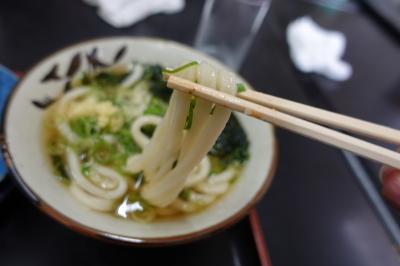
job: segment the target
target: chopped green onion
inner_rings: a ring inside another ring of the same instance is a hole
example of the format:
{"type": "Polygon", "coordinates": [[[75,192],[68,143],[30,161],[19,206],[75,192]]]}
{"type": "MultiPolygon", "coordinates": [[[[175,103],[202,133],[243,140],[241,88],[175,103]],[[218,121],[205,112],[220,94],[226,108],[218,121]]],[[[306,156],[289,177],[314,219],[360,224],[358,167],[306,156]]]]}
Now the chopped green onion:
{"type": "Polygon", "coordinates": [[[243,92],[246,91],[245,85],[241,83],[237,83],[236,85],[237,89],[237,93],[243,92]]]}
{"type": "Polygon", "coordinates": [[[117,151],[117,147],[114,145],[107,142],[103,140],[99,140],[93,145],[92,150],[92,155],[95,160],[100,163],[107,164],[111,163],[117,151]]]}
{"type": "Polygon", "coordinates": [[[196,105],[196,97],[192,96],[191,99],[188,112],[188,115],[187,115],[184,129],[190,129],[192,125],[193,116],[193,112],[196,105]]]}
{"type": "Polygon", "coordinates": [[[95,135],[99,132],[99,129],[97,125],[97,119],[94,117],[79,117],[70,121],[70,126],[73,132],[75,133],[79,136],[83,138],[91,137],[95,135]]]}
{"type": "Polygon", "coordinates": [[[141,148],[135,143],[131,135],[130,129],[130,125],[129,124],[125,124],[122,129],[118,131],[115,135],[119,144],[121,144],[125,153],[130,154],[128,155],[135,154],[141,152],[141,148]]]}
{"type": "Polygon", "coordinates": [[[231,115],[224,129],[211,149],[208,154],[216,157],[220,159],[223,164],[227,165],[233,162],[243,163],[245,161],[249,158],[248,148],[249,146],[249,142],[245,132],[241,126],[235,115],[231,115]]]}
{"type": "Polygon", "coordinates": [[[84,176],[88,177],[90,172],[90,165],[86,163],[84,164],[82,164],[81,167],[81,172],[84,176]]]}

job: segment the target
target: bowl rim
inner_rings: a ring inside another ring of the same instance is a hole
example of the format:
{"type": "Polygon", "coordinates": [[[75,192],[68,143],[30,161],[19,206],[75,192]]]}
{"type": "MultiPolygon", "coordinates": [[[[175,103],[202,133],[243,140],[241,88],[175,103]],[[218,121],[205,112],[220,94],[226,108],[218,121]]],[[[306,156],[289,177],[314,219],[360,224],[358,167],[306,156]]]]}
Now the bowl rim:
{"type": "MultiPolygon", "coordinates": [[[[87,44],[116,39],[126,39],[135,41],[140,40],[155,42],[163,44],[170,44],[189,51],[203,55],[203,53],[187,45],[175,41],[154,37],[128,36],[120,35],[107,37],[93,38],[77,42],[59,49],[49,54],[31,66],[17,82],[6,101],[1,119],[0,129],[2,133],[1,139],[3,156],[7,166],[19,187],[33,204],[44,213],[70,229],[74,231],[90,237],[108,242],[137,246],[164,246],[168,245],[181,244],[204,238],[212,234],[227,228],[242,219],[262,197],[271,185],[277,167],[279,150],[275,132],[275,127],[271,126],[272,132],[272,146],[273,151],[270,170],[269,169],[264,181],[252,199],[243,207],[225,219],[204,229],[189,233],[175,236],[150,238],[125,236],[96,229],[81,223],[69,217],[58,211],[47,203],[25,183],[15,164],[7,142],[6,125],[10,105],[15,95],[21,84],[32,71],[50,59],[67,50],[72,49],[87,44]]],[[[219,60],[213,59],[219,62],[219,60]]]]}

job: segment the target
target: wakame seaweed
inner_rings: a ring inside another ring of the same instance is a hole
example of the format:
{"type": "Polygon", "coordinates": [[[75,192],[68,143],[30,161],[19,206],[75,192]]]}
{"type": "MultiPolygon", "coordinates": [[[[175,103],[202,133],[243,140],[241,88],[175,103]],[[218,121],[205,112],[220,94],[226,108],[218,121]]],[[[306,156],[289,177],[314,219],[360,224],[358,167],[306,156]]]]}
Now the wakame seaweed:
{"type": "Polygon", "coordinates": [[[246,134],[243,129],[240,125],[238,119],[232,114],[229,120],[221,134],[212,148],[209,152],[209,155],[215,156],[221,159],[224,164],[228,164],[235,161],[241,163],[248,159],[249,155],[248,149],[249,143],[246,134]]]}
{"type": "Polygon", "coordinates": [[[150,81],[150,90],[153,95],[161,99],[166,102],[168,102],[170,97],[172,93],[172,90],[166,87],[166,83],[164,79],[162,74],[163,68],[159,65],[149,65],[145,67],[144,79],[150,81]]]}
{"type": "Polygon", "coordinates": [[[199,62],[193,61],[174,69],[163,69],[163,67],[159,65],[147,65],[145,71],[144,75],[144,79],[148,80],[151,82],[150,86],[150,90],[153,95],[167,102],[168,102],[170,97],[172,93],[172,90],[167,88],[166,83],[163,75],[164,73],[171,74],[177,73],[185,69],[199,64],[197,63],[199,62]]]}
{"type": "Polygon", "coordinates": [[[154,125],[146,125],[141,128],[141,132],[145,134],[146,136],[150,138],[152,137],[154,132],[156,128],[156,126],[154,125]]]}

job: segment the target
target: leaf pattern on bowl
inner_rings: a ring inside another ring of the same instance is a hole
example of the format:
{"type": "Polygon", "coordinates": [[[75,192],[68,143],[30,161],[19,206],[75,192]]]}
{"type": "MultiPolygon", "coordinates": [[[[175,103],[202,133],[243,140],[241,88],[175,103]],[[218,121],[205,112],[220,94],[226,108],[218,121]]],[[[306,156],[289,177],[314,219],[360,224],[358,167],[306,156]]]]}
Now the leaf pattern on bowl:
{"type": "Polygon", "coordinates": [[[117,52],[114,57],[113,62],[113,63],[117,63],[118,61],[122,59],[122,58],[125,54],[127,50],[127,49],[126,45],[125,45],[121,47],[117,52]]]}
{"type": "Polygon", "coordinates": [[[80,53],[76,53],[72,58],[70,62],[69,68],[68,69],[66,75],[68,78],[72,78],[77,72],[79,69],[81,65],[81,57],[80,53]]]}
{"type": "MultiPolygon", "coordinates": [[[[66,82],[63,89],[61,96],[66,93],[72,89],[71,83],[71,79],[76,75],[82,66],[82,53],[77,53],[71,57],[68,69],[66,73],[63,77],[58,74],[59,70],[59,64],[54,64],[47,74],[41,79],[41,83],[43,83],[54,80],[58,81],[66,79],[66,82]]],[[[112,63],[106,63],[98,58],[98,48],[94,46],[90,53],[87,53],[83,58],[85,58],[90,66],[94,69],[99,68],[103,68],[111,66],[115,64],[121,60],[126,54],[127,50],[127,46],[123,45],[116,51],[112,61],[112,63]]],[[[39,100],[33,100],[31,101],[34,106],[40,109],[45,109],[58,99],[58,97],[52,98],[46,95],[43,99],[39,100]]]]}
{"type": "Polygon", "coordinates": [[[58,64],[54,64],[53,66],[47,74],[42,78],[41,82],[45,82],[53,80],[60,80],[61,78],[58,74],[58,64]]]}
{"type": "Polygon", "coordinates": [[[98,58],[98,53],[97,55],[98,48],[96,47],[94,47],[90,53],[86,55],[88,62],[94,69],[98,67],[105,67],[109,66],[109,65],[103,62],[98,58]]]}
{"type": "Polygon", "coordinates": [[[65,84],[64,86],[63,93],[64,94],[71,90],[72,89],[71,82],[69,79],[65,84]]]}
{"type": "Polygon", "coordinates": [[[32,100],[32,104],[38,108],[41,109],[45,109],[49,106],[54,102],[55,102],[56,98],[52,98],[48,96],[45,96],[45,98],[41,100],[32,100]]]}

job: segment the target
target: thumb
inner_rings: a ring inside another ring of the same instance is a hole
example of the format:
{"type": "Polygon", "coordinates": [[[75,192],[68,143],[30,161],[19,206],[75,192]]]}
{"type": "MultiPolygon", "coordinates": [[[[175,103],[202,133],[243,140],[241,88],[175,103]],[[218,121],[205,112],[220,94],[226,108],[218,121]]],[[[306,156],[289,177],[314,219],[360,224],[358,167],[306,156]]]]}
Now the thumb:
{"type": "Polygon", "coordinates": [[[394,169],[395,168],[391,168],[384,166],[381,172],[382,184],[382,193],[383,195],[395,208],[400,209],[400,170],[394,169]]]}

